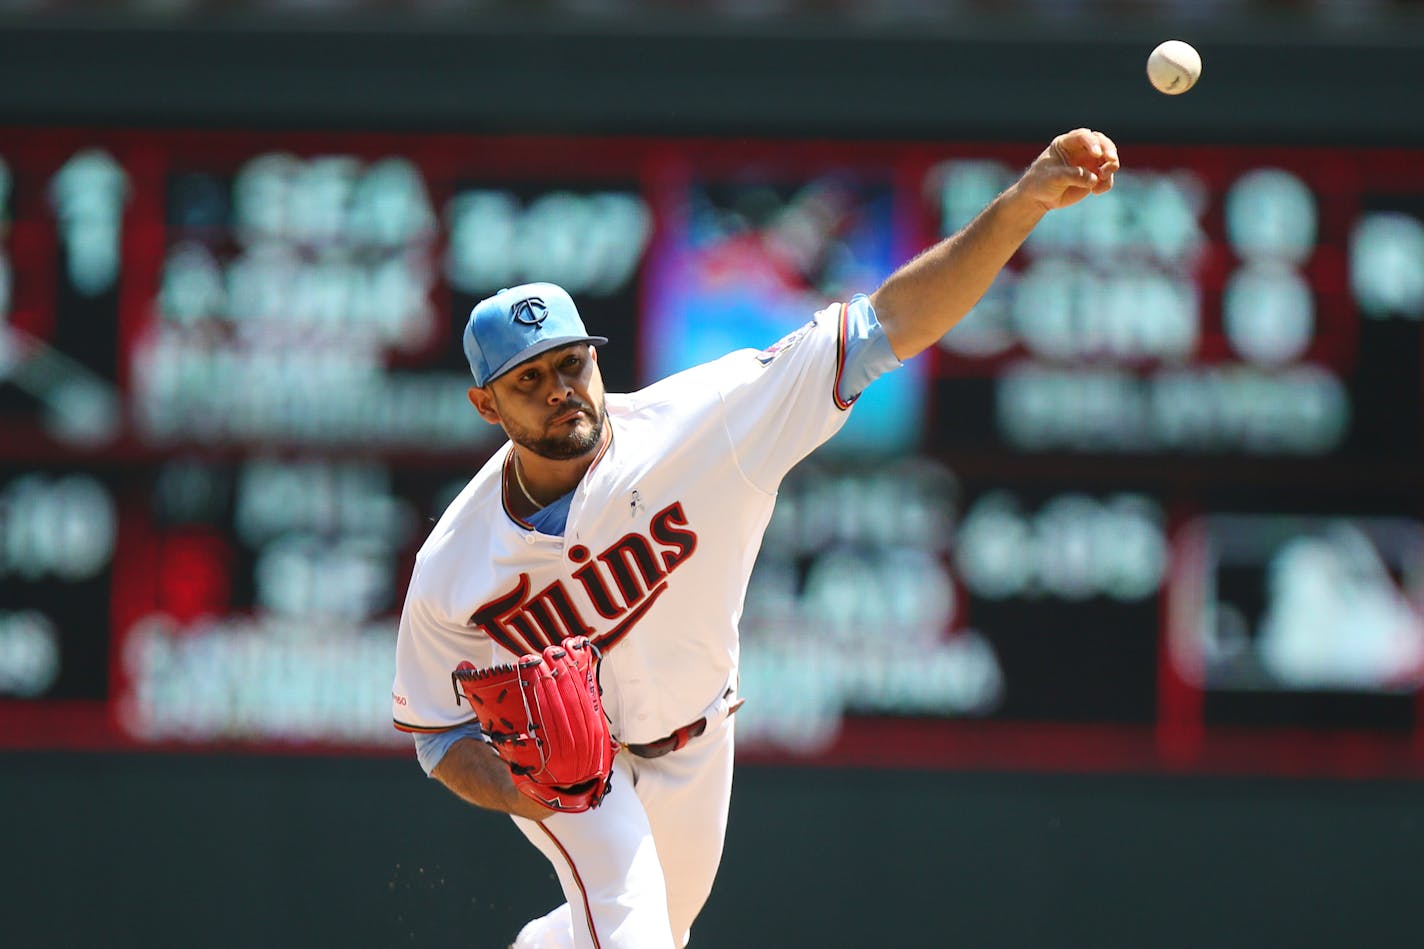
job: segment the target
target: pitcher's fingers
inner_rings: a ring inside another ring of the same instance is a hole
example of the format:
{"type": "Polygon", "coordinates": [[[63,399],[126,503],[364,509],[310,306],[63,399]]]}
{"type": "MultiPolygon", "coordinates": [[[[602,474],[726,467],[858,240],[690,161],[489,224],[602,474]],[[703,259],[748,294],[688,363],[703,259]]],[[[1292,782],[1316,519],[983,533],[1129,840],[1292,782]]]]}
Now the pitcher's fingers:
{"type": "Polygon", "coordinates": [[[1053,140],[1052,147],[1061,160],[1066,164],[1096,166],[1104,156],[1103,147],[1096,134],[1087,128],[1079,128],[1059,135],[1053,140]]]}
{"type": "Polygon", "coordinates": [[[1092,132],[1103,158],[1103,165],[1099,172],[1110,174],[1120,169],[1121,165],[1117,147],[1111,138],[1102,132],[1092,132]]]}

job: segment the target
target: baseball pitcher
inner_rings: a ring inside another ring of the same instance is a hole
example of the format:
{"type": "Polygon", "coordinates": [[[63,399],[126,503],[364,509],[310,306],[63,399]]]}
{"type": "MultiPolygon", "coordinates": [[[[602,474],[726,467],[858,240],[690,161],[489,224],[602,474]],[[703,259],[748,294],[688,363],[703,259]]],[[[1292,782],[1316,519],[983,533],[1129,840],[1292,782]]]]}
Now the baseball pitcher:
{"type": "Polygon", "coordinates": [[[1055,138],[1018,180],[964,228],[897,270],[874,293],[829,306],[766,350],[735,352],[627,395],[605,393],[595,348],[608,340],[589,335],[568,293],[542,282],[504,290],[473,307],[462,339],[475,382],[467,394],[474,410],[509,437],[450,505],[418,553],[399,629],[392,709],[396,727],[412,734],[425,772],[474,805],[507,813],[553,866],[566,902],[520,931],[517,949],[685,947],[720,862],[732,780],[735,712],[738,707],[738,625],[747,584],[781,481],[794,465],[839,430],[857,397],[874,379],[935,343],[969,311],[1045,213],[1110,189],[1120,161],[1114,143],[1102,133],[1079,128],[1055,138]]]}

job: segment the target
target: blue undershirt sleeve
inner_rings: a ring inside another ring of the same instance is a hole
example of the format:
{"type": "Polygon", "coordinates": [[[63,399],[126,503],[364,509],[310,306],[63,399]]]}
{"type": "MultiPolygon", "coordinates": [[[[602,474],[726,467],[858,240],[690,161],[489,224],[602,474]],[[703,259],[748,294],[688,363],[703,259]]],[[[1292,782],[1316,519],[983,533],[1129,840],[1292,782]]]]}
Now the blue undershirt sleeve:
{"type": "Polygon", "coordinates": [[[903,364],[895,355],[866,295],[858,293],[847,305],[845,334],[844,338],[845,348],[844,364],[837,393],[843,403],[853,402],[875,379],[903,364]]]}
{"type": "Polygon", "coordinates": [[[472,738],[484,740],[479,722],[475,720],[443,731],[431,733],[413,733],[414,742],[418,760],[428,777],[451,747],[458,741],[464,738],[472,738]]]}

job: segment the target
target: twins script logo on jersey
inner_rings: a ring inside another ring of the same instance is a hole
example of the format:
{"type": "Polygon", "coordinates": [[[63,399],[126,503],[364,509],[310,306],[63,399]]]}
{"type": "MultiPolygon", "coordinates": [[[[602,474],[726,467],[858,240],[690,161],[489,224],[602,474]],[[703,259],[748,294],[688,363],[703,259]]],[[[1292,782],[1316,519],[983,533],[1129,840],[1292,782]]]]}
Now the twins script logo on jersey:
{"type": "Polygon", "coordinates": [[[604,652],[621,642],[667,588],[669,576],[697,550],[697,535],[689,527],[681,502],[666,507],[651,517],[648,536],[632,531],[596,555],[583,545],[570,546],[566,556],[576,565],[568,581],[561,579],[531,594],[532,581],[527,573],[521,573],[514,587],[477,608],[469,620],[515,656],[537,651],[572,636],[587,636],[604,652]],[[591,606],[599,618],[613,625],[601,632],[586,620],[579,601],[591,606]]]}

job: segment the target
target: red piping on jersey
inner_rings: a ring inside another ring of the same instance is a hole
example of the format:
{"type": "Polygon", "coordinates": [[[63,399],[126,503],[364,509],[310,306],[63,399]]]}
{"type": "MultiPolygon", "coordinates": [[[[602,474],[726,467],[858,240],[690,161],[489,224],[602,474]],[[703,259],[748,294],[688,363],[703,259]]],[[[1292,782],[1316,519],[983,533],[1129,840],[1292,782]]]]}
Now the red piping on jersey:
{"type": "Polygon", "coordinates": [[[393,718],[393,726],[400,731],[410,733],[433,734],[440,733],[465,726],[470,723],[469,721],[447,726],[422,726],[409,724],[393,718]]]}
{"type": "Polygon", "coordinates": [[[603,445],[585,473],[585,477],[598,465],[611,445],[613,438],[613,430],[610,419],[608,418],[605,404],[604,409],[604,421],[608,428],[609,434],[603,445]]]}
{"type": "MultiPolygon", "coordinates": [[[[527,530],[538,530],[534,525],[515,514],[509,502],[511,478],[508,470],[512,462],[514,451],[512,443],[502,466],[501,479],[501,500],[504,511],[508,517],[521,527],[527,530]]],[[[613,434],[611,425],[605,410],[605,425],[609,425],[609,434],[585,473],[584,478],[597,466],[611,445],[613,434]]]]}
{"type": "Polygon", "coordinates": [[[566,849],[542,821],[536,824],[552,841],[567,862],[576,884],[581,894],[588,927],[595,949],[600,949],[600,943],[594,925],[590,902],[585,888],[574,862],[566,849]]]}
{"type": "Polygon", "coordinates": [[[848,305],[843,303],[841,309],[838,332],[837,347],[837,365],[832,394],[835,405],[842,411],[849,410],[859,395],[854,396],[849,400],[843,400],[840,395],[840,387],[847,357],[846,337],[848,329],[848,305]]]}

